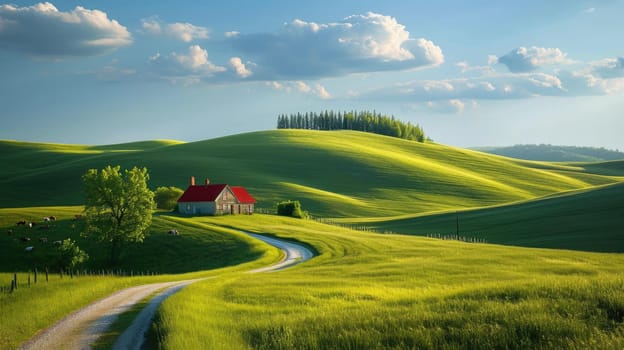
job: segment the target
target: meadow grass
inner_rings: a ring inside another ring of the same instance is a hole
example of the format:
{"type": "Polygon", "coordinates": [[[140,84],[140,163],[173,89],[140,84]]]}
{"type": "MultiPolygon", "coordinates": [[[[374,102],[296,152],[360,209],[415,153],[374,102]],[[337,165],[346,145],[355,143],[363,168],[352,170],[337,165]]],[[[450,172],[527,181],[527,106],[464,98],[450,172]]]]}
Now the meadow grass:
{"type": "Polygon", "coordinates": [[[471,210],[449,211],[434,215],[405,216],[394,218],[360,218],[337,220],[338,223],[364,226],[381,232],[390,231],[397,233],[420,235],[455,235],[457,231],[457,222],[459,218],[459,236],[484,239],[488,242],[531,247],[542,247],[604,252],[624,252],[624,238],[622,234],[624,227],[624,184],[620,184],[551,196],[538,200],[531,200],[518,203],[471,210]]]}
{"type": "Polygon", "coordinates": [[[309,243],[320,255],[306,263],[280,272],[251,275],[236,273],[193,285],[168,299],[160,309],[153,331],[163,349],[290,349],[366,349],[379,348],[412,349],[500,348],[509,349],[542,348],[546,349],[577,348],[619,349],[624,345],[624,276],[621,270],[623,255],[508,247],[489,244],[474,244],[397,235],[381,235],[359,232],[314,222],[260,215],[248,217],[194,218],[188,220],[203,224],[231,226],[259,233],[272,234],[309,243]]]}
{"type": "Polygon", "coordinates": [[[176,218],[156,216],[150,232],[143,245],[128,248],[116,270],[134,271],[135,277],[119,277],[110,275],[107,268],[104,276],[82,275],[83,268],[99,274],[107,255],[106,246],[80,237],[78,227],[71,227],[81,223],[72,220],[75,214],[81,212],[81,207],[39,207],[29,208],[0,209],[0,227],[14,229],[14,236],[0,235],[0,284],[3,288],[0,297],[0,349],[12,349],[68,314],[98,299],[124,288],[141,284],[207,277],[238,270],[247,270],[267,265],[280,259],[281,252],[231,229],[210,225],[186,225],[176,218]],[[90,254],[94,260],[88,265],[80,267],[81,274],[72,278],[66,274],[62,277],[53,269],[49,275],[49,282],[45,282],[45,263],[51,261],[54,254],[53,239],[63,239],[68,237],[78,240],[80,246],[90,254]],[[36,241],[41,231],[15,226],[15,222],[21,220],[37,220],[53,214],[58,219],[44,234],[51,240],[47,245],[36,241]],[[23,244],[12,240],[28,232],[33,233],[30,244],[35,246],[31,255],[24,251],[23,244]],[[18,278],[18,288],[12,295],[7,292],[15,271],[18,278]],[[170,236],[165,232],[173,226],[181,232],[181,236],[170,236]],[[162,275],[135,276],[148,271],[158,272],[162,275]],[[33,266],[38,268],[38,282],[34,284],[33,266]],[[29,274],[31,281],[30,288],[27,283],[29,274]]]}
{"type": "Polygon", "coordinates": [[[167,186],[187,187],[189,176],[208,177],[215,183],[227,183],[245,186],[258,200],[258,207],[273,207],[276,202],[289,199],[300,200],[304,208],[316,215],[328,217],[355,217],[388,216],[491,205],[529,199],[564,191],[616,182],[614,175],[624,175],[616,169],[604,174],[604,170],[581,164],[559,164],[516,160],[432,143],[421,143],[367,133],[347,131],[276,130],[243,134],[191,143],[181,143],[157,141],[107,146],[81,146],[8,142],[0,142],[0,162],[5,165],[0,171],[0,187],[5,195],[0,200],[0,206],[10,207],[79,204],[83,201],[81,177],[88,169],[118,164],[125,168],[144,165],[150,171],[150,187],[167,186]],[[602,175],[592,174],[594,170],[602,175]]]}

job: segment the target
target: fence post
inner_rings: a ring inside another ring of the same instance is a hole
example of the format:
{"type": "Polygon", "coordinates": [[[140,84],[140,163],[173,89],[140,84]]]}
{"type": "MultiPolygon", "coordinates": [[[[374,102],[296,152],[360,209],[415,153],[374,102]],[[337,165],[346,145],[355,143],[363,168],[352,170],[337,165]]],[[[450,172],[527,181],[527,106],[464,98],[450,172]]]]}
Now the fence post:
{"type": "Polygon", "coordinates": [[[18,274],[14,273],[14,277],[13,280],[14,284],[14,288],[17,289],[18,287],[17,279],[17,275],[18,274]]]}
{"type": "Polygon", "coordinates": [[[49,279],[48,278],[49,271],[47,265],[45,268],[45,275],[46,281],[47,283],[49,279]]]}
{"type": "Polygon", "coordinates": [[[15,286],[15,279],[14,281],[12,278],[11,283],[10,293],[13,293],[16,287],[15,286]]]}
{"type": "Polygon", "coordinates": [[[28,273],[27,283],[29,288],[30,288],[31,284],[30,270],[28,273]]]}
{"type": "Polygon", "coordinates": [[[37,277],[38,273],[37,268],[34,268],[34,281],[35,285],[37,282],[38,277],[37,279],[37,277]]]}

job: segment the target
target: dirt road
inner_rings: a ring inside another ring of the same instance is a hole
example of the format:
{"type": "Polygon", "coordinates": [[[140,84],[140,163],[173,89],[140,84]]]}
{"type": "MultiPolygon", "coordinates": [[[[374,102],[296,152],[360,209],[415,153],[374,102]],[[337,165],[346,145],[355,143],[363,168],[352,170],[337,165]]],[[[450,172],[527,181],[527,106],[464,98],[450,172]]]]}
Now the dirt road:
{"type": "MultiPolygon", "coordinates": [[[[127,311],[143,299],[151,295],[156,294],[139,314],[125,332],[121,334],[114,345],[114,349],[140,349],[144,341],[144,336],[159,305],[168,297],[188,285],[206,279],[194,279],[171,282],[148,284],[124,289],[91,304],[69,315],[20,346],[19,350],[68,349],[89,349],[102,333],[106,331],[119,315],[127,311]]],[[[301,245],[278,239],[255,234],[248,234],[284,251],[285,255],[284,259],[276,264],[251,271],[253,273],[276,271],[292,266],[310,259],[314,255],[311,250],[301,245]]]]}

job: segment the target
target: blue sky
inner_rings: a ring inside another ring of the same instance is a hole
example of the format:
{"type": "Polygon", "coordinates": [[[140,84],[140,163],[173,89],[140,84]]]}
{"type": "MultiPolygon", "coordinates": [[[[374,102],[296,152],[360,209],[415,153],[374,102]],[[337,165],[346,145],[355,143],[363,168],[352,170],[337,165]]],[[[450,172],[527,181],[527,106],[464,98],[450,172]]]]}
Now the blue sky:
{"type": "Polygon", "coordinates": [[[624,101],[623,0],[591,1],[311,1],[230,1],[226,2],[160,1],[141,2],[101,1],[0,2],[0,139],[89,144],[104,144],[153,139],[199,140],[249,131],[274,129],[277,114],[311,111],[373,109],[423,126],[428,135],[438,142],[460,146],[489,146],[536,143],[596,146],[624,150],[624,101]]]}

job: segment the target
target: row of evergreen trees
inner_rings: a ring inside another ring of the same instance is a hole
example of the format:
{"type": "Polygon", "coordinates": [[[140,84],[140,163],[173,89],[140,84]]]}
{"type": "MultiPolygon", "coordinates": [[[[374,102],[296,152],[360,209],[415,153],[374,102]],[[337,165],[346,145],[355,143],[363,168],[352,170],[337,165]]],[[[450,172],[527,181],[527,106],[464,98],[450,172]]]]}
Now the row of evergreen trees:
{"type": "Polygon", "coordinates": [[[321,130],[352,130],[368,132],[422,142],[426,141],[423,129],[418,124],[414,125],[409,122],[406,123],[379,113],[367,111],[351,112],[343,112],[325,111],[320,113],[312,112],[303,114],[299,113],[287,115],[283,114],[278,116],[277,125],[277,129],[298,129],[321,130]]]}

